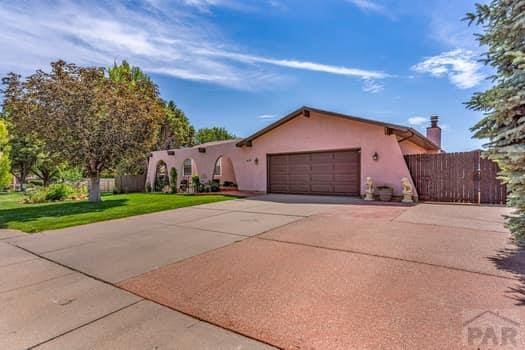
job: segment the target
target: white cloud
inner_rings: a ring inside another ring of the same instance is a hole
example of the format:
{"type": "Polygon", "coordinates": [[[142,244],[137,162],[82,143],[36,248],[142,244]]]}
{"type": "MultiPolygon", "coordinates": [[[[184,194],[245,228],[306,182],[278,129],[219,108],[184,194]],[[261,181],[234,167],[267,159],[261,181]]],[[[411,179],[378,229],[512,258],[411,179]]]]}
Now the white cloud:
{"type": "Polygon", "coordinates": [[[268,0],[267,3],[273,8],[280,10],[287,10],[288,8],[286,4],[280,1],[276,0],[268,0]]]}
{"type": "MultiPolygon", "coordinates": [[[[218,7],[239,8],[243,7],[242,3],[234,0],[177,0],[183,5],[193,7],[202,12],[211,13],[211,7],[218,7]]],[[[155,1],[170,1],[168,0],[152,0],[155,1]]]]}
{"type": "Polygon", "coordinates": [[[385,6],[385,5],[374,0],[345,0],[358,8],[362,11],[366,13],[374,13],[379,14],[388,18],[394,21],[397,17],[393,10],[397,10],[399,6],[398,4],[394,5],[389,2],[389,7],[385,6]]]}
{"type": "Polygon", "coordinates": [[[481,73],[482,65],[477,60],[476,56],[472,51],[461,49],[456,49],[451,51],[445,52],[435,56],[427,57],[421,62],[413,66],[411,69],[419,73],[426,73],[438,78],[440,77],[447,76],[451,83],[462,89],[466,89],[474,87],[481,83],[485,76],[481,73]]]}
{"type": "Polygon", "coordinates": [[[273,114],[262,114],[264,115],[260,115],[255,118],[263,120],[268,120],[275,119],[277,116],[273,114]]]}
{"type": "Polygon", "coordinates": [[[355,77],[366,79],[383,79],[391,76],[389,74],[379,71],[366,70],[342,66],[330,65],[320,63],[289,59],[278,59],[232,52],[222,51],[202,51],[202,53],[211,56],[220,57],[244,63],[260,63],[284,67],[339,75],[355,77]]]}
{"type": "Polygon", "coordinates": [[[384,85],[374,80],[365,78],[363,81],[363,91],[371,93],[377,93],[383,90],[384,90],[384,85]]]}
{"type": "Polygon", "coordinates": [[[289,68],[367,79],[383,79],[390,76],[384,72],[313,62],[306,60],[280,59],[249,54],[226,40],[220,29],[212,25],[198,9],[196,14],[194,8],[204,9],[213,6],[236,6],[237,0],[181,0],[189,6],[179,6],[168,0],[150,0],[145,3],[136,3],[132,6],[126,1],[102,2],[104,3],[67,1],[44,3],[37,1],[20,2],[12,0],[0,2],[0,45],[3,49],[0,58],[0,76],[11,70],[25,75],[39,68],[46,68],[51,60],[61,59],[85,65],[110,65],[116,60],[125,59],[149,72],[163,74],[183,79],[212,83],[238,89],[251,89],[270,88],[283,81],[283,77],[272,66],[289,68]]]}
{"type": "MultiPolygon", "coordinates": [[[[428,17],[429,37],[442,45],[447,49],[453,49],[459,47],[474,51],[479,51],[479,44],[475,38],[474,33],[478,32],[480,28],[473,26],[469,26],[466,22],[461,20],[467,12],[472,12],[475,8],[472,1],[432,0],[428,5],[421,9],[428,17]]],[[[481,0],[476,2],[486,3],[488,0],[481,0]]]]}
{"type": "Polygon", "coordinates": [[[415,116],[408,119],[408,123],[411,125],[418,126],[420,126],[424,124],[428,121],[428,119],[420,116],[415,116]]]}
{"type": "Polygon", "coordinates": [[[380,12],[381,13],[385,11],[385,7],[373,1],[369,0],[346,0],[349,2],[364,11],[380,12]]]}

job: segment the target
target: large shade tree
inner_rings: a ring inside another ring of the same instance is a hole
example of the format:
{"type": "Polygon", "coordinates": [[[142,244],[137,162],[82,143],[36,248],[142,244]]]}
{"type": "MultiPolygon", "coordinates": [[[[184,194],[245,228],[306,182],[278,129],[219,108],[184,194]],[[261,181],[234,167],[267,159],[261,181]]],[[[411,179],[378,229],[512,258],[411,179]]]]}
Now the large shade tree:
{"type": "Polygon", "coordinates": [[[89,179],[89,201],[100,201],[100,175],[104,170],[114,168],[124,155],[144,153],[154,147],[159,126],[164,114],[163,106],[160,100],[157,86],[148,78],[135,79],[136,70],[131,69],[127,72],[109,73],[107,69],[87,67],[80,67],[60,60],[51,64],[51,72],[38,71],[23,80],[18,75],[10,74],[4,79],[4,107],[17,129],[44,142],[46,151],[59,155],[62,161],[66,161],[73,166],[82,166],[89,179]]]}
{"type": "Polygon", "coordinates": [[[517,209],[514,215],[509,218],[508,225],[518,241],[525,242],[525,0],[494,0],[487,4],[477,4],[475,12],[467,14],[467,18],[470,22],[482,26],[483,32],[478,37],[479,42],[488,49],[484,57],[484,62],[495,70],[492,87],[483,92],[475,94],[467,105],[472,109],[484,112],[484,118],[472,128],[476,137],[489,140],[486,153],[487,157],[497,162],[501,169],[501,176],[507,184],[509,192],[509,204],[517,209]]]}
{"type": "Polygon", "coordinates": [[[225,140],[234,139],[236,136],[223,127],[211,127],[209,128],[202,128],[197,131],[195,137],[195,143],[200,144],[208,142],[225,140]]]}
{"type": "Polygon", "coordinates": [[[161,131],[159,137],[159,141],[157,149],[162,150],[183,147],[192,146],[195,131],[185,114],[173,101],[170,101],[165,104],[165,118],[161,126],[161,131]]]}

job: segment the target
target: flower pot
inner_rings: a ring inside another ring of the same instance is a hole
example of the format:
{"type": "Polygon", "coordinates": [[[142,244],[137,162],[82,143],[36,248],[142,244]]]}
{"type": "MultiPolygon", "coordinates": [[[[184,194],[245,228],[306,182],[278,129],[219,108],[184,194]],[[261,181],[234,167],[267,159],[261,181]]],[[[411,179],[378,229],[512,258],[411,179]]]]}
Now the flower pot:
{"type": "Polygon", "coordinates": [[[379,197],[381,201],[391,201],[393,193],[393,189],[390,187],[382,186],[384,187],[379,187],[377,188],[378,190],[379,197]]]}

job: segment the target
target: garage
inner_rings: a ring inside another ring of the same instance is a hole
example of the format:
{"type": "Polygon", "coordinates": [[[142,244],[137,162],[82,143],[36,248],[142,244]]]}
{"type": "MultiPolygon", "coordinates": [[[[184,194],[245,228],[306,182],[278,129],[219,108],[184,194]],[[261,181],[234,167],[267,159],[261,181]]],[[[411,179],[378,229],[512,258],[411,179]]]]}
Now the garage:
{"type": "Polygon", "coordinates": [[[300,153],[272,154],[267,156],[268,172],[268,192],[273,193],[308,194],[343,195],[351,195],[358,196],[360,192],[360,150],[352,150],[308,152],[300,153]]]}

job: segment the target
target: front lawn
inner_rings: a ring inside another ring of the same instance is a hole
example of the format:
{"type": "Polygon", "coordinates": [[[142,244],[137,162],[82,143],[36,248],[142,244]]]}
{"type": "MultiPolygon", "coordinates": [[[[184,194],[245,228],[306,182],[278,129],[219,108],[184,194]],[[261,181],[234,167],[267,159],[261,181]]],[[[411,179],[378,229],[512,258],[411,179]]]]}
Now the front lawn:
{"type": "Polygon", "coordinates": [[[142,214],[226,200],[233,198],[228,196],[218,195],[186,195],[178,194],[174,195],[151,193],[139,193],[112,195],[103,195],[101,203],[91,203],[87,201],[73,201],[36,204],[20,204],[23,194],[17,193],[0,193],[0,228],[16,229],[27,232],[34,232],[67,227],[142,214]]]}

